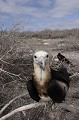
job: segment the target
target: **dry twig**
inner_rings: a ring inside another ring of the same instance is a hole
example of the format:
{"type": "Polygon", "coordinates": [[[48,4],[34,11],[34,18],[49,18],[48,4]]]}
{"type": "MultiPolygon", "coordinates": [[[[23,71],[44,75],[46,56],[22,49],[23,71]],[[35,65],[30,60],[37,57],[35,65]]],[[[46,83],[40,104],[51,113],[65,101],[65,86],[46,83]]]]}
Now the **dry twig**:
{"type": "Polygon", "coordinates": [[[63,109],[70,112],[74,113],[74,114],[78,112],[79,111],[79,107],[78,106],[74,106],[70,104],[70,105],[65,104],[61,103],[59,106],[63,109]]]}
{"type": "Polygon", "coordinates": [[[29,109],[36,108],[40,106],[45,106],[45,102],[43,103],[34,103],[20,107],[7,114],[0,118],[0,120],[5,120],[11,116],[19,112],[24,111],[29,109]]]}
{"type": "Polygon", "coordinates": [[[5,73],[9,75],[9,76],[13,76],[17,77],[21,80],[22,80],[20,76],[20,74],[17,74],[19,75],[6,71],[1,68],[0,67],[0,71],[5,73]]]}
{"type": "Polygon", "coordinates": [[[74,74],[69,77],[72,78],[79,75],[79,73],[77,72],[75,73],[74,74]]]}
{"type": "Polygon", "coordinates": [[[14,44],[10,49],[10,50],[7,51],[0,59],[1,60],[10,52],[12,51],[15,46],[14,44]]]}
{"type": "Polygon", "coordinates": [[[17,99],[21,97],[26,95],[27,94],[22,94],[14,98],[10,101],[8,101],[10,102],[6,104],[0,111],[0,116],[6,108],[13,102],[17,99]]]}

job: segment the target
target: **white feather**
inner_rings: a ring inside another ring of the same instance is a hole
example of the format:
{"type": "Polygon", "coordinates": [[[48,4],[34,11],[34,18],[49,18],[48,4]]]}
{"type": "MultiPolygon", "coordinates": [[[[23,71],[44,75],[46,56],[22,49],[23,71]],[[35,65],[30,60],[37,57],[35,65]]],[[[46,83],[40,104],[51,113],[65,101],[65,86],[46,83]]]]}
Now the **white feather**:
{"type": "Polygon", "coordinates": [[[52,100],[50,97],[40,96],[41,100],[44,101],[48,101],[52,100]]]}
{"type": "Polygon", "coordinates": [[[46,56],[48,53],[45,51],[39,51],[34,54],[35,55],[38,57],[42,56],[46,56]]]}

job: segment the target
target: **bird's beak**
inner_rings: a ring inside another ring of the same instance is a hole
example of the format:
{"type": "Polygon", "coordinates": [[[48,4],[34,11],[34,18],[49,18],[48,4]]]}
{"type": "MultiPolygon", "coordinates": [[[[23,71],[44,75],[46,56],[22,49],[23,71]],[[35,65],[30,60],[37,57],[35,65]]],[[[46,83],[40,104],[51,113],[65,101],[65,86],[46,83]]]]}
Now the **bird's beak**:
{"type": "Polygon", "coordinates": [[[43,58],[40,62],[40,67],[44,72],[45,68],[45,63],[46,63],[44,59],[43,58]]]}
{"type": "Polygon", "coordinates": [[[45,69],[45,61],[42,61],[42,68],[44,72],[45,69]]]}

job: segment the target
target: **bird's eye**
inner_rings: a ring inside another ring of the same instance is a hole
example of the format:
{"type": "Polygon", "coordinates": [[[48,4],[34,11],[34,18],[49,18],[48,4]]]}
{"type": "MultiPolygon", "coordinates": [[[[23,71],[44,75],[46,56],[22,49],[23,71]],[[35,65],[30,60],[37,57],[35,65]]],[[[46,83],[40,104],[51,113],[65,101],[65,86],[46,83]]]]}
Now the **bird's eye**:
{"type": "Polygon", "coordinates": [[[45,56],[48,58],[49,56],[50,55],[45,56]]]}
{"type": "Polygon", "coordinates": [[[34,56],[34,58],[37,58],[37,56],[34,56]]]}

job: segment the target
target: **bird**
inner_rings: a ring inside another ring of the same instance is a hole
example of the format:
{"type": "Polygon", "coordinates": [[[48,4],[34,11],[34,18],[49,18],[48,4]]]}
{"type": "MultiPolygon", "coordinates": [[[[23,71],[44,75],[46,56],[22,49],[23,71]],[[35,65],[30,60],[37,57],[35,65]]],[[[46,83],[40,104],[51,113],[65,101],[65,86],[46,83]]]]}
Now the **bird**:
{"type": "Polygon", "coordinates": [[[61,70],[57,71],[51,68],[50,65],[49,56],[48,52],[44,51],[36,51],[38,52],[34,53],[33,58],[33,73],[30,81],[29,79],[27,82],[27,89],[31,98],[37,102],[42,101],[52,101],[54,103],[63,103],[61,102],[65,101],[65,99],[67,92],[69,88],[70,80],[70,74],[68,73],[66,68],[61,68],[61,70]]]}

